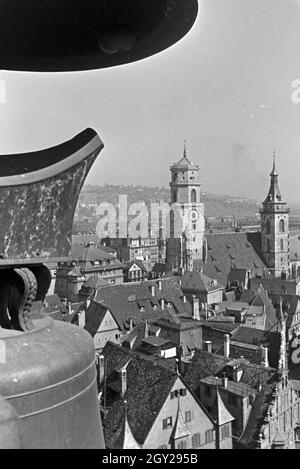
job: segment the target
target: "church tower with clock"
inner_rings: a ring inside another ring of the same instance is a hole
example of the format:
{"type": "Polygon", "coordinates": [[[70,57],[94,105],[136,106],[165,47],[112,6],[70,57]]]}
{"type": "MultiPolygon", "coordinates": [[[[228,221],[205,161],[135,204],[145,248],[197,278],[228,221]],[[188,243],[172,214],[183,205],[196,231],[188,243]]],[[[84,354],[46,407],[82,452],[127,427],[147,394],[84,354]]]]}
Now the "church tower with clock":
{"type": "Polygon", "coordinates": [[[289,273],[289,209],[286,203],[283,199],[280,192],[278,180],[279,175],[275,166],[275,152],[273,155],[273,167],[270,176],[270,188],[266,198],[263,203],[262,209],[260,209],[261,219],[261,250],[266,263],[271,274],[276,277],[287,277],[289,273]]]}
{"type": "Polygon", "coordinates": [[[186,144],[184,143],[183,157],[178,162],[173,164],[170,168],[171,174],[171,180],[170,184],[171,194],[170,227],[170,231],[167,243],[166,262],[167,270],[193,270],[194,261],[202,261],[203,257],[203,245],[205,229],[204,205],[201,201],[200,189],[201,185],[200,178],[200,168],[187,158],[186,144]]]}

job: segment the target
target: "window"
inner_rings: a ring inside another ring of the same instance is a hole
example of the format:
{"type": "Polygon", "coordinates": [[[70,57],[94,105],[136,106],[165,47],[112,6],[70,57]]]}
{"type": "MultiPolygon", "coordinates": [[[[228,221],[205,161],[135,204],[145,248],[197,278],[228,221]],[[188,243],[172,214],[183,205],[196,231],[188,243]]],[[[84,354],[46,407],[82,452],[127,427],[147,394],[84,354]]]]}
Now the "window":
{"type": "Polygon", "coordinates": [[[172,427],[172,417],[168,417],[168,418],[163,420],[163,429],[166,429],[172,427]]]}
{"type": "Polygon", "coordinates": [[[189,409],[189,411],[186,411],[185,414],[185,422],[187,423],[192,421],[192,413],[189,409]]]}
{"type": "Polygon", "coordinates": [[[211,390],[209,386],[205,386],[205,395],[209,397],[211,396],[211,390]]]}
{"type": "Polygon", "coordinates": [[[192,225],[192,229],[195,230],[196,230],[196,223],[193,223],[192,225]]]}
{"type": "Polygon", "coordinates": [[[268,235],[270,232],[270,220],[267,220],[266,225],[266,231],[268,235]]]}
{"type": "Polygon", "coordinates": [[[283,251],[284,249],[284,242],[282,238],[280,241],[280,250],[283,251]]]}
{"type": "Polygon", "coordinates": [[[182,396],[186,396],[187,390],[185,388],[181,388],[183,389],[180,389],[180,395],[182,396]]]}
{"type": "Polygon", "coordinates": [[[197,433],[192,436],[192,447],[195,448],[199,447],[201,444],[201,437],[200,433],[197,433]]]}
{"type": "Polygon", "coordinates": [[[186,449],[187,447],[187,441],[185,440],[181,440],[183,441],[179,441],[177,445],[177,449],[186,449]]]}
{"type": "Polygon", "coordinates": [[[191,201],[192,203],[196,203],[197,199],[196,201],[197,198],[196,191],[195,189],[192,189],[191,194],[191,201]]]}
{"type": "Polygon", "coordinates": [[[229,425],[226,425],[221,428],[221,438],[222,440],[228,438],[230,435],[230,429],[229,425]]]}
{"type": "Polygon", "coordinates": [[[267,239],[267,251],[269,252],[271,249],[271,243],[269,239],[267,239]]]}
{"type": "Polygon", "coordinates": [[[283,219],[281,219],[279,223],[279,229],[281,233],[282,231],[282,234],[285,230],[285,223],[283,219]]]}
{"type": "Polygon", "coordinates": [[[214,431],[212,430],[207,430],[205,433],[205,442],[206,444],[211,442],[214,441],[214,431]]]}

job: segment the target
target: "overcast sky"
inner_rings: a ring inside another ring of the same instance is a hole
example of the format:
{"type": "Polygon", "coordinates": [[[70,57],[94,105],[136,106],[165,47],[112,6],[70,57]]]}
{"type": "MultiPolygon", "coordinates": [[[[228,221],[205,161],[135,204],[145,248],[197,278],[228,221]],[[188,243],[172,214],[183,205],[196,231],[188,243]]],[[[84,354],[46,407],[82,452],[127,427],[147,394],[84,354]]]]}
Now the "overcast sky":
{"type": "Polygon", "coordinates": [[[57,74],[41,74],[2,72],[0,77],[6,81],[6,104],[0,104],[0,137],[1,153],[32,151],[61,143],[87,127],[97,130],[105,145],[87,180],[90,184],[122,184],[167,185],[169,181],[169,166],[181,157],[184,139],[187,139],[188,156],[202,167],[203,191],[263,198],[268,190],[273,150],[278,151],[277,168],[280,174],[280,185],[283,196],[290,201],[300,201],[300,104],[293,104],[291,97],[293,80],[300,78],[300,0],[200,0],[199,16],[191,32],[178,44],[156,56],[133,64],[97,71],[57,74]]]}

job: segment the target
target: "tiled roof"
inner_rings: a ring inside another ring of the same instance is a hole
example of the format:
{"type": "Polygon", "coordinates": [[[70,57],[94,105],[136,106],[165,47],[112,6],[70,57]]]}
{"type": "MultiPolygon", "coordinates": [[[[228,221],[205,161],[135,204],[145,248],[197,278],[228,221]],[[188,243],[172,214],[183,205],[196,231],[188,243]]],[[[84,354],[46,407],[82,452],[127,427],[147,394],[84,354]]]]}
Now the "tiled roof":
{"type": "Polygon", "coordinates": [[[225,358],[215,354],[210,354],[201,350],[196,350],[191,363],[184,377],[185,380],[191,389],[197,394],[198,392],[200,379],[210,376],[212,380],[217,375],[220,379],[225,373],[228,377],[228,368],[237,364],[243,371],[240,383],[243,383],[253,390],[256,390],[256,397],[252,406],[252,410],[245,429],[239,442],[244,445],[250,447],[255,447],[255,443],[258,438],[262,426],[272,397],[272,393],[276,385],[281,378],[276,369],[268,368],[253,364],[244,359],[233,360],[225,358]]]}
{"type": "Polygon", "coordinates": [[[110,448],[118,448],[119,438],[115,437],[124,421],[124,401],[126,401],[127,417],[134,439],[142,446],[159,412],[167,398],[175,382],[178,378],[177,373],[172,372],[148,359],[131,352],[126,349],[111,342],[107,342],[102,352],[106,360],[107,372],[107,384],[116,380],[115,368],[119,367],[130,358],[130,360],[126,368],[127,374],[127,390],[123,399],[115,399],[108,411],[108,413],[103,421],[104,432],[106,445],[110,448]]]}
{"type": "Polygon", "coordinates": [[[260,252],[260,233],[247,233],[241,232],[239,233],[229,233],[207,234],[207,259],[203,266],[203,271],[209,278],[216,278],[221,284],[226,286],[229,273],[232,268],[244,269],[249,270],[254,274],[262,274],[264,268],[266,267],[260,252]]]}
{"type": "Polygon", "coordinates": [[[85,319],[85,324],[84,329],[88,331],[92,337],[94,337],[100,326],[105,315],[107,311],[107,308],[101,305],[91,302],[90,306],[87,309],[85,319]]]}
{"type": "MultiPolygon", "coordinates": [[[[237,350],[238,354],[242,348],[247,349],[249,345],[254,346],[252,350],[257,349],[257,353],[252,356],[251,362],[261,365],[262,359],[261,345],[268,348],[268,353],[269,363],[271,367],[277,368],[279,357],[280,337],[280,333],[271,331],[266,331],[252,327],[247,327],[240,325],[236,331],[232,335],[230,346],[230,356],[235,359],[237,350]]],[[[223,343],[218,351],[221,355],[223,352],[223,343]]]]}
{"type": "Polygon", "coordinates": [[[265,368],[259,365],[251,363],[244,359],[239,359],[235,360],[231,358],[226,358],[220,355],[213,353],[209,353],[197,348],[190,364],[187,368],[184,378],[190,389],[194,391],[196,395],[199,388],[199,381],[210,376],[216,377],[215,376],[221,377],[225,374],[228,375],[227,371],[227,367],[236,364],[243,369],[243,373],[240,382],[246,384],[252,388],[256,388],[259,384],[263,385],[278,372],[274,369],[270,368],[265,368]]]}
{"type": "Polygon", "coordinates": [[[242,293],[240,300],[243,301],[247,301],[249,305],[259,307],[263,306],[266,318],[264,329],[269,330],[275,327],[278,322],[277,316],[276,315],[276,311],[273,306],[271,299],[264,287],[260,285],[257,289],[253,291],[245,290],[242,293]]]}
{"type": "Polygon", "coordinates": [[[254,291],[258,289],[261,284],[268,293],[268,294],[272,293],[295,294],[296,290],[299,280],[293,279],[289,279],[287,280],[279,278],[271,277],[255,277],[250,279],[250,289],[254,291]]]}
{"type": "Polygon", "coordinates": [[[192,316],[191,307],[189,302],[184,303],[182,299],[183,295],[182,291],[177,281],[172,278],[135,283],[129,283],[109,286],[98,289],[92,302],[96,311],[97,305],[101,305],[109,309],[117,322],[119,326],[120,330],[128,329],[130,317],[132,318],[134,326],[143,320],[153,321],[161,317],[169,317],[170,314],[192,316]],[[160,298],[165,300],[165,308],[162,309],[159,302],[160,298]],[[155,285],[155,296],[152,296],[151,289],[151,285],[155,285]],[[161,291],[158,286],[161,281],[161,291]],[[166,306],[169,301],[170,307],[166,306]]]}
{"type": "Polygon", "coordinates": [[[216,279],[211,279],[201,272],[195,271],[186,271],[182,277],[181,283],[181,287],[183,291],[195,291],[208,293],[208,292],[221,289],[224,289],[224,287],[218,283],[216,279]]]}
{"type": "MultiPolygon", "coordinates": [[[[124,265],[112,254],[94,246],[73,245],[71,254],[72,258],[75,262],[85,262],[90,267],[91,263],[96,261],[105,262],[105,267],[113,266],[120,266],[124,265]]],[[[103,263],[101,267],[104,267],[103,263]]]]}

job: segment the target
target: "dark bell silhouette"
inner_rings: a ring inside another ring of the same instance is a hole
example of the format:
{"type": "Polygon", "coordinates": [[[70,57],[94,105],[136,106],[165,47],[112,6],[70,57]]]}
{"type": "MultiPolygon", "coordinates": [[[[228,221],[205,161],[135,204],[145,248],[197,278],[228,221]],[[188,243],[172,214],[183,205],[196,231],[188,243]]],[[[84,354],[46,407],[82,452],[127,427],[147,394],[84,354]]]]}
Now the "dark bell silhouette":
{"type": "Polygon", "coordinates": [[[166,49],[181,39],[191,28],[196,18],[198,10],[198,0],[27,0],[0,1],[0,69],[44,72],[73,71],[104,68],[133,62],[150,56],[166,49]]]}

